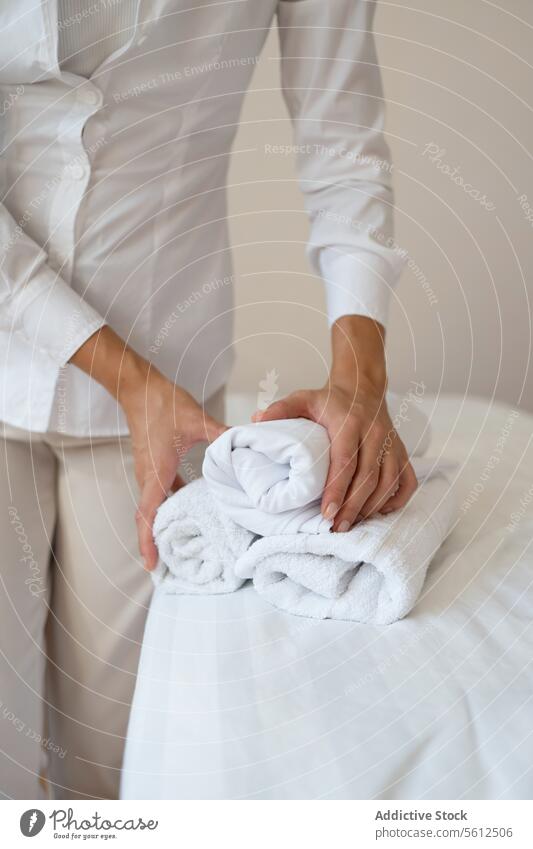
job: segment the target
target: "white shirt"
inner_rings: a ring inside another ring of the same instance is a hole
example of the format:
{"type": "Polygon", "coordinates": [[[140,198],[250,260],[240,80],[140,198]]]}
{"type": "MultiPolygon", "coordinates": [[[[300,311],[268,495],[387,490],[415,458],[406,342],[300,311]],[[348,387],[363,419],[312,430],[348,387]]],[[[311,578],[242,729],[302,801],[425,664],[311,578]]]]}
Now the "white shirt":
{"type": "Polygon", "coordinates": [[[209,397],[226,381],[231,363],[232,267],[226,219],[225,179],[242,100],[273,18],[277,15],[282,55],[282,86],[294,126],[300,180],[311,222],[308,251],[313,267],[325,282],[330,322],[344,314],[368,315],[385,324],[390,287],[396,282],[403,261],[392,240],[392,197],[388,148],[383,138],[383,99],[371,27],[375,3],[357,0],[138,0],[133,34],[86,79],[58,67],[57,0],[16,0],[0,7],[2,42],[0,118],[2,133],[0,231],[1,316],[0,321],[0,420],[35,431],[57,430],[74,435],[127,433],[126,419],[116,401],[96,382],[66,361],[92,333],[106,322],[168,377],[201,399],[209,397]]]}

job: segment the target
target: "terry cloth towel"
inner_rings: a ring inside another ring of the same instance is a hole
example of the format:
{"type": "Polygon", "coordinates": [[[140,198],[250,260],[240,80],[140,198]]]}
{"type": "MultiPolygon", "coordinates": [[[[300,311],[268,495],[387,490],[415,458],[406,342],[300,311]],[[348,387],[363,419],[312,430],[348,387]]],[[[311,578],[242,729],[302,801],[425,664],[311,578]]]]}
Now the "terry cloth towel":
{"type": "Polygon", "coordinates": [[[415,460],[414,465],[419,481],[419,488],[409,503],[400,511],[365,521],[346,533],[276,535],[257,540],[240,558],[235,570],[241,578],[252,579],[257,592],[276,607],[293,614],[320,619],[328,618],[384,625],[397,621],[411,611],[421,591],[430,561],[447,536],[455,516],[455,499],[451,491],[451,467],[431,468],[431,461],[415,460]]]}
{"type": "MultiPolygon", "coordinates": [[[[203,475],[220,510],[241,526],[261,536],[302,533],[328,533],[333,521],[324,519],[320,511],[321,499],[329,468],[330,448],[329,438],[325,428],[304,418],[238,425],[223,433],[207,449],[203,465],[203,475]]],[[[425,452],[429,439],[429,426],[427,418],[417,405],[417,399],[387,393],[387,402],[393,424],[400,435],[410,456],[420,455],[425,452]]]]}
{"type": "Polygon", "coordinates": [[[260,535],[307,533],[314,534],[329,531],[332,522],[323,518],[320,511],[320,500],[328,474],[330,450],[329,438],[325,428],[304,418],[250,424],[231,428],[215,440],[207,449],[203,465],[203,475],[220,511],[248,530],[260,535]]]}
{"type": "Polygon", "coordinates": [[[238,557],[244,553],[253,540],[253,534],[238,526],[216,507],[204,481],[199,479],[183,487],[163,503],[157,512],[154,524],[154,537],[159,553],[159,562],[152,575],[155,585],[163,584],[167,593],[212,594],[234,592],[245,582],[237,576],[234,567],[238,557]]]}

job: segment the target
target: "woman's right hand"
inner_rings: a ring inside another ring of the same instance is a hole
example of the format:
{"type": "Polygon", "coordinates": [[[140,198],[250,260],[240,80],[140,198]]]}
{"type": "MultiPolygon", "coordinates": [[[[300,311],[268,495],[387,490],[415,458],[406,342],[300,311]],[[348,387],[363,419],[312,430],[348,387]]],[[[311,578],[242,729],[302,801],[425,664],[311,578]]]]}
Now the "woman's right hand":
{"type": "Polygon", "coordinates": [[[147,370],[142,367],[136,381],[128,390],[120,392],[119,399],[127,418],[131,436],[136,475],[141,494],[136,516],[140,551],[147,571],[156,567],[157,555],[152,530],[157,509],[167,496],[185,484],[178,474],[178,467],[184,454],[197,442],[215,440],[227,427],[209,416],[188,392],[176,386],[152,367],[147,370]]]}
{"type": "Polygon", "coordinates": [[[108,389],[117,399],[125,412],[131,436],[136,476],[140,490],[140,498],[136,515],[139,546],[146,570],[153,570],[157,562],[157,551],[153,538],[152,528],[157,509],[169,494],[185,484],[178,474],[178,467],[183,456],[195,443],[205,441],[211,442],[226,430],[226,426],[209,416],[190,394],[167,379],[153,366],[129,348],[107,325],[89,338],[73,356],[71,362],[85,371],[108,389]]]}

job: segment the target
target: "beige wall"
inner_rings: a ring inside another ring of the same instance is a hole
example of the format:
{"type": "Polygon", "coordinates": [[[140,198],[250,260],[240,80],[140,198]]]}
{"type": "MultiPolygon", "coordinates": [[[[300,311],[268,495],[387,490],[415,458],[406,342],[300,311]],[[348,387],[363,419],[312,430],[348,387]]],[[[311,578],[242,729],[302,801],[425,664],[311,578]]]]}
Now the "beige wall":
{"type": "MultiPolygon", "coordinates": [[[[507,0],[504,12],[485,0],[400,0],[379,4],[375,26],[388,106],[388,134],[394,157],[397,206],[397,241],[410,252],[411,261],[402,278],[392,308],[387,342],[391,384],[401,390],[412,379],[423,380],[430,391],[449,391],[494,397],[533,410],[533,385],[527,370],[530,353],[530,324],[533,295],[533,223],[529,223],[518,199],[525,194],[533,210],[533,66],[533,5],[530,0],[507,0]],[[465,181],[487,198],[487,209],[441,171],[442,166],[458,167],[465,181]],[[430,143],[441,151],[433,163],[425,149],[430,143]]],[[[320,383],[327,373],[328,341],[322,286],[309,270],[304,254],[307,224],[295,177],[293,159],[265,153],[265,144],[291,144],[291,128],[278,88],[277,40],[275,31],[270,36],[245,104],[230,175],[230,211],[238,284],[236,330],[238,358],[231,387],[269,393],[320,383]]]]}

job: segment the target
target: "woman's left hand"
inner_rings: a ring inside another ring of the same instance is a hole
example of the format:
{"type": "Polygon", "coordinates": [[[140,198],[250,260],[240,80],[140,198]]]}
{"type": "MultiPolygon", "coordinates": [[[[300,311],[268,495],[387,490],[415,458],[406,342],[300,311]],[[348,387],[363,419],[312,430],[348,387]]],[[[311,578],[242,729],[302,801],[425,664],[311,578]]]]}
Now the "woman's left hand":
{"type": "Polygon", "coordinates": [[[331,327],[332,363],[329,381],[322,389],[298,391],[275,403],[254,418],[258,420],[304,417],[323,425],[328,432],[331,444],[330,466],[321,505],[324,518],[334,519],[333,531],[347,532],[355,523],[378,513],[388,513],[403,507],[417,489],[417,480],[404,446],[395,430],[387,409],[385,397],[387,383],[385,351],[385,331],[383,325],[365,315],[345,315],[335,321],[331,327]]]}
{"type": "Polygon", "coordinates": [[[388,513],[405,505],[417,489],[417,480],[403,444],[394,428],[388,412],[383,389],[378,389],[370,382],[360,379],[355,390],[331,381],[322,389],[297,391],[252,416],[255,422],[289,418],[304,417],[323,425],[328,432],[331,443],[330,467],[321,506],[325,518],[334,519],[333,531],[347,532],[355,523],[378,513],[388,513]]]}

